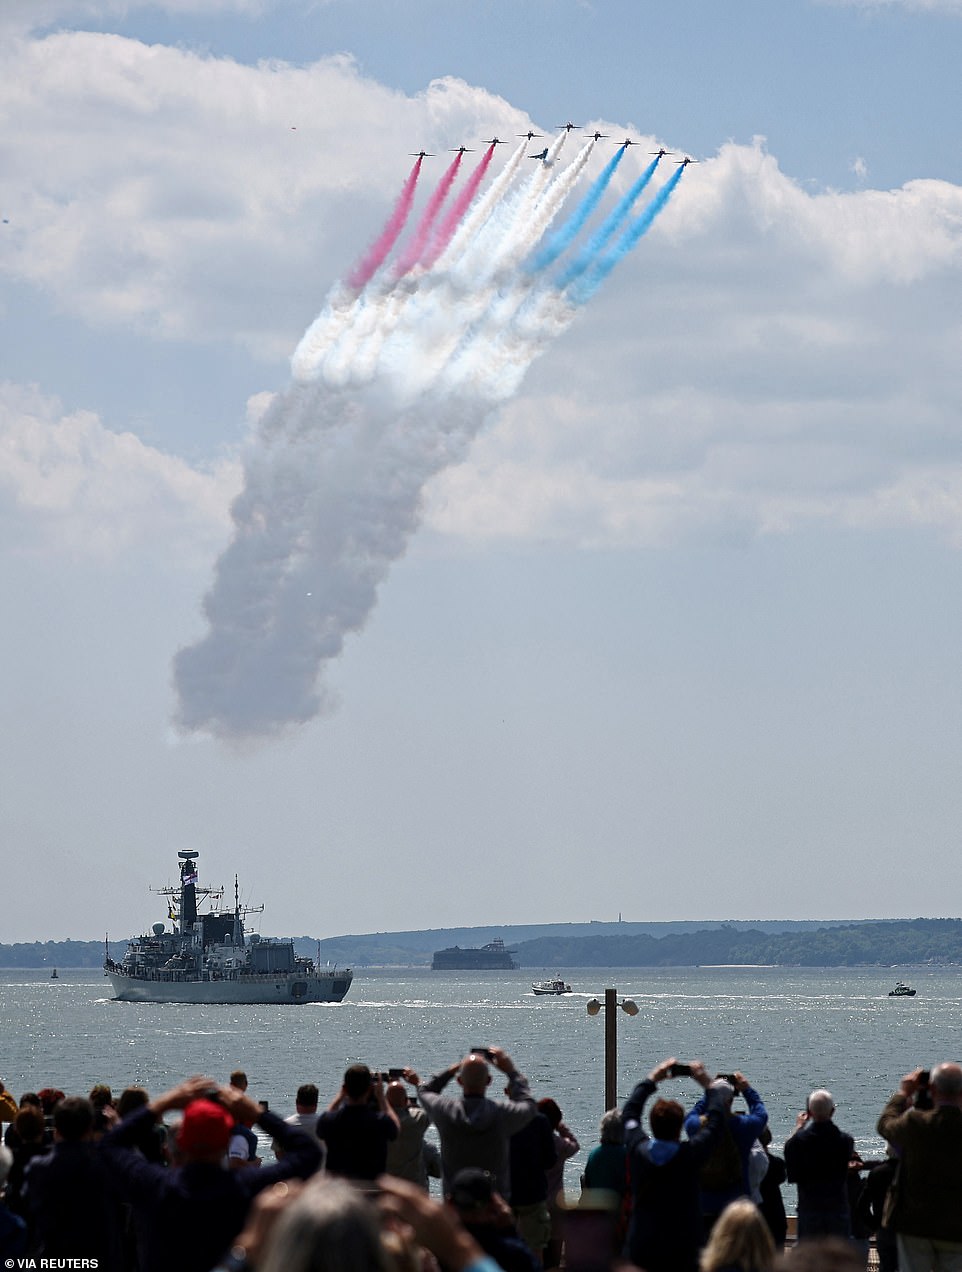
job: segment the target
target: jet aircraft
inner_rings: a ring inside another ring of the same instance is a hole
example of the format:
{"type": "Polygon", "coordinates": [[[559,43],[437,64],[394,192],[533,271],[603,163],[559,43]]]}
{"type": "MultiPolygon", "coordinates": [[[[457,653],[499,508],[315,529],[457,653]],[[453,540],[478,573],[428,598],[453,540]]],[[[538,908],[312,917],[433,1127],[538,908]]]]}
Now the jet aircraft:
{"type": "Polygon", "coordinates": [[[503,141],[496,136],[491,139],[487,140],[484,144],[488,145],[495,146],[499,144],[507,144],[507,142],[503,141]]]}
{"type": "Polygon", "coordinates": [[[598,130],[593,133],[588,135],[592,137],[596,141],[603,138],[607,138],[608,135],[600,133],[598,130]]]}
{"type": "Polygon", "coordinates": [[[563,125],[556,126],[559,128],[569,132],[580,127],[580,126],[573,123],[569,120],[563,125]]]}
{"type": "Polygon", "coordinates": [[[694,159],[687,155],[678,165],[678,166],[683,168],[688,165],[692,163],[697,163],[698,161],[694,159]]]}
{"type": "Polygon", "coordinates": [[[623,147],[628,147],[639,143],[628,138],[626,138],[620,143],[615,143],[623,147]]]}
{"type": "Polygon", "coordinates": [[[425,157],[435,157],[432,152],[426,152],[422,150],[418,152],[410,152],[411,157],[418,157],[422,159],[425,157]]]}
{"type": "Polygon", "coordinates": [[[660,148],[658,152],[648,152],[653,155],[656,155],[660,158],[673,153],[669,151],[664,148],[660,148]]]}
{"type": "Polygon", "coordinates": [[[529,156],[530,158],[543,161],[547,161],[548,149],[546,146],[543,151],[537,154],[529,156]]]}
{"type": "Polygon", "coordinates": [[[460,147],[452,149],[449,153],[458,153],[462,155],[467,152],[473,152],[472,148],[468,148],[462,145],[460,147]]]}
{"type": "Polygon", "coordinates": [[[529,141],[536,137],[541,137],[542,135],[530,130],[526,133],[517,135],[520,137],[526,137],[529,141]]]}

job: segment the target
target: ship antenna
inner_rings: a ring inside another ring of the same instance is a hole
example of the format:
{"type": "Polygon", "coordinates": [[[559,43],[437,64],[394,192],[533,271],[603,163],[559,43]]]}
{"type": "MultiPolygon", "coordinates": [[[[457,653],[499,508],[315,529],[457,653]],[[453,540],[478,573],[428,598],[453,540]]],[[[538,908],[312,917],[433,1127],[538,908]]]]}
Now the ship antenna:
{"type": "Polygon", "coordinates": [[[239,912],[239,900],[238,877],[235,872],[235,914],[239,912]]]}

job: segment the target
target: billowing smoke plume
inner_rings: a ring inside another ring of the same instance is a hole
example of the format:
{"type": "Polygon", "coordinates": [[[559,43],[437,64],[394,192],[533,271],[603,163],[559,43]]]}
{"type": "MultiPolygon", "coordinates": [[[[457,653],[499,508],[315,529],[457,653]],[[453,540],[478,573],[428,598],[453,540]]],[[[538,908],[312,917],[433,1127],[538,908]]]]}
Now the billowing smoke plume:
{"type": "Polygon", "coordinates": [[[376,602],[378,587],[418,526],[425,485],[434,474],[463,459],[492,408],[516,391],[531,361],[571,320],[578,306],[643,234],[677,185],[682,168],[632,223],[627,217],[655,170],[652,164],[577,258],[577,267],[553,282],[546,273],[599,202],[621,156],[610,162],[541,256],[537,247],[574,187],[595,143],[588,143],[566,168],[559,163],[564,133],[516,188],[526,153],[520,147],[486,195],[477,193],[495,148],[491,146],[439,225],[438,218],[458,174],[461,155],[448,167],[394,267],[387,260],[408,219],[421,164],[418,159],[381,234],[303,337],[292,359],[293,383],[270,404],[246,457],[244,489],[233,505],[234,538],[219,560],[203,609],[210,629],[198,643],[179,651],[173,663],[181,727],[236,739],[269,736],[314,717],[328,705],[320,674],[325,663],[338,656],[348,633],[362,629],[376,602]]]}

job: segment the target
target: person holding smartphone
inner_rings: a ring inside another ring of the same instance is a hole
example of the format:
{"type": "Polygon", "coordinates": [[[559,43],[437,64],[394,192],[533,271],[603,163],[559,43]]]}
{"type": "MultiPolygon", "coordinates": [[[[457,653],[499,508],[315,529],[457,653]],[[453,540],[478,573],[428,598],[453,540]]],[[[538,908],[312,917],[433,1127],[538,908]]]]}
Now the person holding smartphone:
{"type": "Polygon", "coordinates": [[[631,1186],[631,1206],[626,1249],[631,1261],[648,1272],[697,1272],[702,1235],[699,1171],[711,1154],[724,1126],[724,1100],[722,1090],[713,1086],[703,1064],[693,1061],[688,1067],[690,1077],[704,1090],[704,1117],[682,1142],[681,1134],[685,1121],[684,1107],[677,1101],[660,1098],[650,1107],[650,1134],[643,1128],[642,1119],[645,1106],[660,1084],[673,1074],[677,1061],[673,1057],[660,1063],[636,1085],[622,1112],[631,1186]]]}
{"type": "Polygon", "coordinates": [[[421,1104],[438,1131],[441,1149],[442,1185],[446,1193],[458,1171],[470,1167],[490,1171],[500,1196],[510,1201],[509,1140],[535,1117],[536,1109],[527,1080],[516,1068],[510,1056],[501,1047],[476,1048],[461,1060],[419,1085],[418,1096],[421,1104]],[[492,1100],[487,1093],[491,1079],[490,1064],[507,1077],[506,1098],[492,1100]],[[460,1090],[459,1096],[442,1094],[455,1076],[460,1090]]]}
{"type": "Polygon", "coordinates": [[[854,1156],[854,1141],[852,1136],[842,1131],[834,1122],[835,1104],[830,1092],[820,1088],[810,1094],[804,1111],[797,1115],[795,1133],[785,1142],[784,1153],[788,1182],[796,1184],[798,1192],[797,1233],[799,1242],[827,1236],[835,1236],[847,1239],[852,1236],[848,1194],[850,1166],[854,1156]]]}

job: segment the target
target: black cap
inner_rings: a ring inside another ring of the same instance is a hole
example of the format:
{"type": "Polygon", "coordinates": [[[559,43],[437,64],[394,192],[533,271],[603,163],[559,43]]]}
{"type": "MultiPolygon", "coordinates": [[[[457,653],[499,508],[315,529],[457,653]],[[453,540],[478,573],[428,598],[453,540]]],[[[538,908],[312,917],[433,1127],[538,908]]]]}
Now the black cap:
{"type": "Polygon", "coordinates": [[[456,1173],[450,1184],[449,1199],[457,1209],[482,1209],[490,1203],[496,1190],[494,1177],[491,1173],[479,1168],[464,1168],[456,1173]]]}

